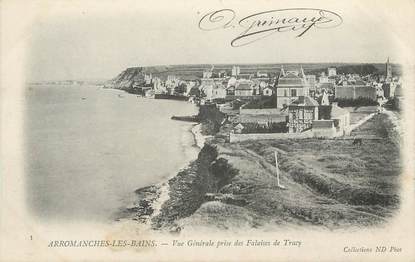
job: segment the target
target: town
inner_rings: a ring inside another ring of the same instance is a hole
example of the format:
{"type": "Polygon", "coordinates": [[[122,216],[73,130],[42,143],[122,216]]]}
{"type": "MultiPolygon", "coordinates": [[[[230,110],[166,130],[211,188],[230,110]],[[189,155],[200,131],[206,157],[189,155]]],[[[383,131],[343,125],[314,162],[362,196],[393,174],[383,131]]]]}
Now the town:
{"type": "MultiPolygon", "coordinates": [[[[137,95],[137,104],[147,98],[189,101],[199,106],[199,114],[191,116],[171,116],[173,120],[197,122],[198,131],[204,138],[198,157],[169,181],[170,197],[159,215],[151,220],[155,228],[171,227],[174,232],[193,224],[232,228],[242,223],[250,227],[269,225],[309,224],[331,228],[378,225],[394,215],[400,204],[398,191],[401,168],[401,158],[400,153],[402,133],[401,127],[403,95],[402,68],[387,58],[383,64],[254,64],[232,65],[183,65],[128,68],[106,84],[105,88],[119,89],[137,95]]],[[[144,202],[126,213],[138,218],[147,213],[147,206],[144,202]]],[[[146,194],[151,188],[142,188],[142,194],[146,194]]]]}
{"type": "Polygon", "coordinates": [[[402,108],[402,79],[400,74],[394,74],[388,57],[383,70],[380,74],[369,64],[337,67],[332,66],[322,69],[309,69],[307,73],[301,64],[295,65],[282,65],[278,68],[266,68],[262,71],[235,65],[231,67],[215,66],[197,68],[176,74],[172,71],[142,70],[128,69],[105,85],[107,87],[118,88],[147,98],[182,100],[213,107],[219,110],[223,116],[213,129],[225,128],[230,142],[258,139],[279,138],[307,138],[312,137],[331,138],[348,136],[355,129],[368,120],[375,114],[381,112],[386,107],[396,109],[402,108]]]}

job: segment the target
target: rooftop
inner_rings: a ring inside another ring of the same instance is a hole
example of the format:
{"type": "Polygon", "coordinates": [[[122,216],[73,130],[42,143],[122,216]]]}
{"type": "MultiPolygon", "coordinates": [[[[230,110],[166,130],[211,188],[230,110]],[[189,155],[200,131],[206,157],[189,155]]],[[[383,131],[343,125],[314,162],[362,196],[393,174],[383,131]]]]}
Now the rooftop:
{"type": "Polygon", "coordinates": [[[238,90],[252,90],[253,88],[251,84],[252,83],[241,83],[235,88],[238,90]]]}
{"type": "Polygon", "coordinates": [[[297,100],[293,101],[289,106],[319,106],[318,102],[312,98],[308,96],[300,96],[297,100]]]}
{"type": "Polygon", "coordinates": [[[297,77],[293,78],[280,78],[278,81],[278,85],[302,85],[304,84],[302,79],[297,77]]]}

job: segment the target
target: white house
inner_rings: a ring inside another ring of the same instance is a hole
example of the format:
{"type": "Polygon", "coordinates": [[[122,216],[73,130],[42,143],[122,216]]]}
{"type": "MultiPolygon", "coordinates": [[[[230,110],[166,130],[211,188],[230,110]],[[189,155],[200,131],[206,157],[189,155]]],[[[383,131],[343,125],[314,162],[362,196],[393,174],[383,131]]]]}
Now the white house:
{"type": "Polygon", "coordinates": [[[222,84],[218,83],[217,85],[216,83],[212,90],[212,94],[211,98],[214,99],[221,98],[225,98],[227,94],[226,89],[222,84]]]}
{"type": "Polygon", "coordinates": [[[277,107],[280,108],[287,106],[300,97],[307,96],[309,95],[309,85],[306,80],[305,75],[302,68],[298,71],[289,71],[285,72],[283,68],[281,68],[280,74],[277,85],[277,107]]]}
{"type": "Polygon", "coordinates": [[[348,135],[350,131],[350,114],[347,110],[337,106],[337,103],[333,103],[330,107],[330,119],[321,119],[317,120],[317,119],[313,120],[312,127],[313,135],[316,137],[326,137],[331,138],[341,136],[348,135]]]}
{"type": "Polygon", "coordinates": [[[350,115],[349,111],[343,108],[339,107],[338,108],[337,102],[333,102],[331,106],[331,119],[334,120],[334,125],[336,129],[336,132],[340,133],[344,135],[348,132],[350,124],[350,115]]]}
{"type": "Polygon", "coordinates": [[[328,74],[329,78],[331,76],[336,76],[337,75],[336,68],[328,68],[328,74]]]}
{"type": "Polygon", "coordinates": [[[272,88],[268,87],[267,87],[263,89],[263,95],[266,96],[271,96],[274,92],[274,90],[272,88]]]}
{"type": "Polygon", "coordinates": [[[244,127],[241,123],[239,123],[235,126],[234,127],[234,132],[239,134],[243,132],[241,131],[245,128],[244,127]]]}

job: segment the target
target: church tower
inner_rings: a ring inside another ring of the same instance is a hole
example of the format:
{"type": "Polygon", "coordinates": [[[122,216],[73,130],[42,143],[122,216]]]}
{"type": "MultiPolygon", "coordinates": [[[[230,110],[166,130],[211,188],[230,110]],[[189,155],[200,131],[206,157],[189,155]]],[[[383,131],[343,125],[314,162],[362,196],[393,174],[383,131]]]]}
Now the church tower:
{"type": "Polygon", "coordinates": [[[300,66],[300,71],[299,75],[300,77],[305,79],[306,75],[305,74],[302,66],[300,66]]]}
{"type": "Polygon", "coordinates": [[[392,67],[389,60],[389,56],[386,63],[386,81],[391,81],[392,79],[392,67]]]}
{"type": "Polygon", "coordinates": [[[282,64],[281,66],[281,70],[280,71],[279,78],[282,77],[286,76],[285,75],[285,72],[282,64]]]}

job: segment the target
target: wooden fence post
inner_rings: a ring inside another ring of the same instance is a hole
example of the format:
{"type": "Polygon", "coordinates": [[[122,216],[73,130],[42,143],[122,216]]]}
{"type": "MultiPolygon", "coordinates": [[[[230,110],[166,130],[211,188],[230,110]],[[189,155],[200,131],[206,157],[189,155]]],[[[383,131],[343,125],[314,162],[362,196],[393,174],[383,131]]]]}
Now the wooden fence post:
{"type": "Polygon", "coordinates": [[[274,151],[275,157],[276,172],[277,176],[277,184],[279,188],[285,189],[285,187],[284,186],[280,184],[280,178],[279,173],[278,160],[277,153],[278,155],[277,151],[274,151]]]}

